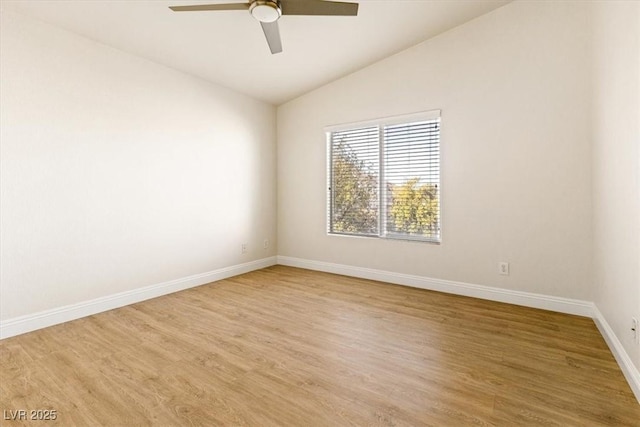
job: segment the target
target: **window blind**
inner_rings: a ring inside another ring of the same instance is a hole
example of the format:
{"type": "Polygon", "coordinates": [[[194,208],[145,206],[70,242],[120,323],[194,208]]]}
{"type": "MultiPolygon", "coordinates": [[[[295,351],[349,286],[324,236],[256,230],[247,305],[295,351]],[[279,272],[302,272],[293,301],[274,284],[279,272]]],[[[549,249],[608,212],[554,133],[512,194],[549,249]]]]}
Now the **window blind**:
{"type": "Polygon", "coordinates": [[[343,126],[328,132],[328,233],[333,234],[343,234],[440,242],[440,120],[439,111],[379,120],[359,125],[343,126]]]}
{"type": "Polygon", "coordinates": [[[379,128],[374,126],[331,133],[330,143],[330,167],[331,171],[329,223],[331,233],[374,235],[378,235],[379,209],[379,128]]]}
{"type": "Polygon", "coordinates": [[[384,126],[384,142],[383,146],[384,156],[384,187],[385,226],[383,230],[387,237],[416,238],[439,241],[440,224],[439,211],[440,157],[439,151],[440,132],[439,119],[384,126]]]}

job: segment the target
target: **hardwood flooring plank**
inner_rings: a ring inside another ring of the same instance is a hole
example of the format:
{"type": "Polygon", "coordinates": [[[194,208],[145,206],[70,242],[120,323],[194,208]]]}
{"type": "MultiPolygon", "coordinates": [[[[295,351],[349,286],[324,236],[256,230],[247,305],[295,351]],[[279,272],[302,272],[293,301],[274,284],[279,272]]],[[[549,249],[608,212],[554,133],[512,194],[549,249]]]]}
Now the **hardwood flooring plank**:
{"type": "Polygon", "coordinates": [[[592,319],[282,266],[276,266],[0,341],[0,410],[9,411],[20,409],[56,409],[59,419],[45,423],[20,420],[2,420],[2,425],[115,426],[285,426],[528,426],[640,426],[640,407],[592,319]]]}

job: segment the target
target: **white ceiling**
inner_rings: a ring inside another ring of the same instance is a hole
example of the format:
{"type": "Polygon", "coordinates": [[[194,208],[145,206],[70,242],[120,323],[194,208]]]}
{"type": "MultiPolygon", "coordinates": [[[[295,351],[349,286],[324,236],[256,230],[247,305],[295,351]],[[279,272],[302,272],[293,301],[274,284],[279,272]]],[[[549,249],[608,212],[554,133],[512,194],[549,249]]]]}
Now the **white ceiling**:
{"type": "Polygon", "coordinates": [[[360,5],[358,17],[283,16],[279,21],[284,52],[271,56],[259,23],[246,11],[196,12],[173,13],[167,6],[174,5],[225,3],[239,1],[161,0],[2,0],[2,6],[39,19],[116,48],[188,73],[277,105],[409,47],[506,4],[511,0],[359,0],[360,5]]]}

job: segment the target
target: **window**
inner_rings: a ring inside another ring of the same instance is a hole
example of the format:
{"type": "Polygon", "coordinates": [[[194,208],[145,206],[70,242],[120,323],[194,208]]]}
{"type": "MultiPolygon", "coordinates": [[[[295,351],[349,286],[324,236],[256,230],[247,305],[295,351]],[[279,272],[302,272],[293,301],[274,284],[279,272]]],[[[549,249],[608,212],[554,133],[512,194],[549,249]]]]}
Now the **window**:
{"type": "Polygon", "coordinates": [[[440,110],[413,115],[379,120],[367,123],[328,128],[328,233],[335,234],[440,242],[440,110]]]}

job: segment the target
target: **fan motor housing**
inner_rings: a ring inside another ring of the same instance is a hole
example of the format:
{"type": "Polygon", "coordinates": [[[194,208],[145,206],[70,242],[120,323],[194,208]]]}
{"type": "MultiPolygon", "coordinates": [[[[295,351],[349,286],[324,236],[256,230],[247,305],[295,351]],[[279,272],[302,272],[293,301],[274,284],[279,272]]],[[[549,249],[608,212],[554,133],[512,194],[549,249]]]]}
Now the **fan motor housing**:
{"type": "Polygon", "coordinates": [[[281,9],[279,2],[270,0],[255,0],[250,4],[249,9],[252,16],[259,21],[268,23],[277,21],[282,14],[281,9]]]}

